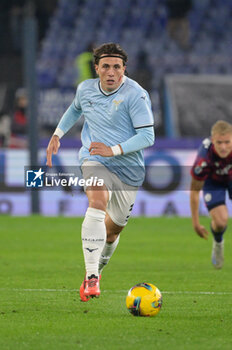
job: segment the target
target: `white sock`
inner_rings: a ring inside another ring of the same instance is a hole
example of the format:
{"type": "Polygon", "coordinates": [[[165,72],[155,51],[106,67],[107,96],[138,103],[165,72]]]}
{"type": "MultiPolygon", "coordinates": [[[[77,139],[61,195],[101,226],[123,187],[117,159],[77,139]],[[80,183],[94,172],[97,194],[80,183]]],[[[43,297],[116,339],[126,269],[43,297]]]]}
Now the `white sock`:
{"type": "Polygon", "coordinates": [[[119,242],[120,235],[118,235],[118,236],[114,242],[112,243],[108,243],[106,242],[101,254],[99,262],[98,270],[100,275],[103,269],[108,263],[116,248],[119,242]]]}
{"type": "Polygon", "coordinates": [[[98,276],[98,270],[99,260],[101,253],[106,241],[106,228],[104,220],[106,213],[101,210],[93,208],[88,208],[86,212],[84,220],[82,224],[82,247],[84,256],[86,272],[86,276],[89,277],[92,275],[98,276]]]}

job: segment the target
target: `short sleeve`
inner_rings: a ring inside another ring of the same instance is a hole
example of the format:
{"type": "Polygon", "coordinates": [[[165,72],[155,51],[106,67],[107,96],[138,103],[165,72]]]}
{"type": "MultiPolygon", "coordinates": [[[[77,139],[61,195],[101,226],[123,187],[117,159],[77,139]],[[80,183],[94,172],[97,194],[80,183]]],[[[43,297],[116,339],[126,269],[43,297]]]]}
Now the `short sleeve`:
{"type": "Polygon", "coordinates": [[[135,129],[152,126],[154,125],[154,119],[151,107],[151,102],[148,94],[144,91],[139,92],[138,91],[136,95],[134,95],[130,98],[129,105],[129,112],[132,122],[133,125],[135,129]]]}
{"type": "Polygon", "coordinates": [[[79,111],[81,110],[80,95],[82,84],[79,84],[77,88],[75,97],[73,103],[75,108],[79,111]]]}
{"type": "Polygon", "coordinates": [[[208,155],[209,145],[206,145],[206,140],[204,140],[198,151],[196,158],[193,165],[191,169],[191,173],[192,177],[196,179],[196,180],[203,181],[207,179],[210,174],[211,170],[210,163],[209,165],[208,155]]]}

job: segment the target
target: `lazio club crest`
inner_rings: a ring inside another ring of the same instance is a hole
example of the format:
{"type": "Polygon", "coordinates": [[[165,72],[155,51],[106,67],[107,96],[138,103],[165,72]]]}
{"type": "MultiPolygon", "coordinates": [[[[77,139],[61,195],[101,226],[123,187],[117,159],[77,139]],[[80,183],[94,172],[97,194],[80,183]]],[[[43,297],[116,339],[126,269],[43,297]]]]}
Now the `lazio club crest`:
{"type": "Polygon", "coordinates": [[[118,110],[118,106],[124,101],[122,100],[120,100],[116,101],[118,100],[113,100],[113,102],[115,106],[116,112],[118,110]]]}

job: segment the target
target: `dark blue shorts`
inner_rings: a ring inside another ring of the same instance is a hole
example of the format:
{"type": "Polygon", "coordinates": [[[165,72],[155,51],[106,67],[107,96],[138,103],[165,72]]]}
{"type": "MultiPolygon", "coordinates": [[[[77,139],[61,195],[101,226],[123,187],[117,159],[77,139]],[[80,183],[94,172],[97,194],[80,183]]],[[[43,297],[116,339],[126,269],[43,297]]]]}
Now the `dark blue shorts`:
{"type": "Polygon", "coordinates": [[[229,198],[232,199],[232,182],[225,184],[215,181],[211,179],[207,179],[203,187],[203,191],[205,204],[208,210],[209,211],[217,206],[225,204],[226,197],[226,193],[228,190],[229,198]]]}

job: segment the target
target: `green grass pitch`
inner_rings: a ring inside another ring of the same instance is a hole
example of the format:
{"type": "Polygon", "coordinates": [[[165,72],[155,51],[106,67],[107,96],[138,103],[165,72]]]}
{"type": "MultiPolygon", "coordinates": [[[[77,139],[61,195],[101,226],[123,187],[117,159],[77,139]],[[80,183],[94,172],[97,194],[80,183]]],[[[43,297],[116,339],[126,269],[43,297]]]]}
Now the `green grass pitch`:
{"type": "MultiPolygon", "coordinates": [[[[200,239],[193,231],[189,218],[131,218],[121,237],[119,245],[109,264],[104,270],[101,282],[101,297],[81,304],[77,291],[84,277],[84,267],[82,255],[80,233],[82,218],[48,218],[37,216],[26,218],[16,218],[1,216],[0,221],[0,350],[52,350],[91,349],[97,350],[176,349],[181,350],[200,349],[205,350],[232,349],[232,220],[230,220],[225,238],[225,263],[222,270],[215,270],[211,264],[212,237],[207,241],[200,239]],[[125,300],[127,292],[131,287],[140,282],[149,282],[155,284],[163,293],[163,306],[159,314],[152,318],[133,317],[125,308],[125,300]]],[[[209,228],[209,218],[202,218],[202,222],[209,228]]]]}

